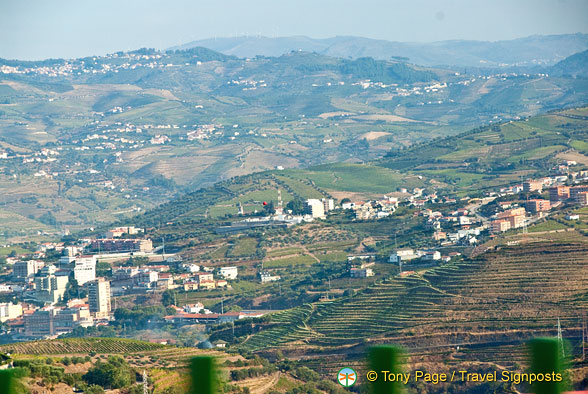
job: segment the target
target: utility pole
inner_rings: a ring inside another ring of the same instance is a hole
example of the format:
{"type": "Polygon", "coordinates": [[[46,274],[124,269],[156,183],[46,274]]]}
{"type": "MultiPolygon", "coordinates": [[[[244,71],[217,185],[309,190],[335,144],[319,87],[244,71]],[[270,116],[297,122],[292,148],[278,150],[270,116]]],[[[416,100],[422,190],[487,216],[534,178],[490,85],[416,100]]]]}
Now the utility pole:
{"type": "Polygon", "coordinates": [[[586,312],[584,311],[582,318],[582,361],[586,361],[586,342],[588,342],[588,330],[586,312]]]}
{"type": "Polygon", "coordinates": [[[163,236],[162,238],[163,245],[162,250],[163,250],[162,261],[165,261],[165,240],[163,236]]]}
{"type": "Polygon", "coordinates": [[[148,384],[147,373],[145,369],[143,372],[142,378],[143,384],[143,394],[149,394],[148,384]]]}
{"type": "Polygon", "coordinates": [[[559,316],[558,319],[558,326],[557,324],[558,332],[558,342],[561,348],[562,356],[564,359],[565,357],[565,353],[563,341],[561,326],[559,316]]]}

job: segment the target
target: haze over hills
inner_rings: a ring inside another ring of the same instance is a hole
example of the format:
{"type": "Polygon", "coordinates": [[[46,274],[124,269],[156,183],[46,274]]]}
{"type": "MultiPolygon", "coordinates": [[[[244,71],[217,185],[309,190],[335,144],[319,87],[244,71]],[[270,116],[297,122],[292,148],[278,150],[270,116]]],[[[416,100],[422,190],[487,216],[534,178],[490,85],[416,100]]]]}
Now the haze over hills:
{"type": "Polygon", "coordinates": [[[551,72],[557,75],[567,75],[578,76],[584,78],[588,78],[588,50],[580,52],[570,56],[567,58],[559,62],[551,68],[551,72]]]}
{"type": "Polygon", "coordinates": [[[542,36],[538,35],[511,40],[490,42],[459,40],[442,41],[429,43],[399,42],[348,36],[341,36],[323,39],[318,39],[302,36],[272,38],[261,36],[214,38],[195,41],[171,48],[172,49],[185,49],[195,47],[206,47],[225,54],[239,57],[272,56],[279,56],[288,52],[301,50],[335,57],[348,58],[370,57],[381,60],[388,60],[402,58],[411,63],[427,66],[437,66],[441,65],[465,67],[513,67],[550,66],[571,55],[588,49],[588,34],[569,34],[542,36]]]}
{"type": "MultiPolygon", "coordinates": [[[[385,155],[388,151],[459,133],[480,125],[512,120],[563,107],[582,105],[588,101],[588,80],[564,73],[553,77],[544,72],[464,74],[444,68],[423,67],[397,61],[380,61],[370,58],[344,59],[306,52],[293,52],[277,57],[241,59],[204,48],[163,52],[145,49],[106,56],[67,60],[57,59],[33,62],[0,60],[0,153],[4,156],[0,178],[3,223],[9,237],[66,228],[77,229],[128,217],[170,199],[176,193],[188,192],[235,176],[277,168],[303,168],[324,163],[369,161],[385,155]]],[[[582,60],[573,63],[582,68],[582,60]]]]}

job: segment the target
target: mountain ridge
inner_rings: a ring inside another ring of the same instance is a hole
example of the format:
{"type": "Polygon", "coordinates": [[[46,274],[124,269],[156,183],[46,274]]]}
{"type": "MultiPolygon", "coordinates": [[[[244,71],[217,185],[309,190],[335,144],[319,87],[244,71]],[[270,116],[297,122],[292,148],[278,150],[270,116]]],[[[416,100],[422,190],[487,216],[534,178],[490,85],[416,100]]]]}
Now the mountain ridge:
{"type": "Polygon", "coordinates": [[[201,46],[238,57],[277,56],[292,51],[302,50],[336,57],[347,58],[372,57],[379,60],[389,60],[393,57],[404,57],[412,63],[427,66],[438,66],[442,65],[472,67],[498,67],[502,65],[521,66],[552,65],[573,54],[588,49],[588,34],[577,33],[575,34],[549,35],[545,36],[536,35],[510,40],[491,41],[451,40],[424,43],[414,42],[402,42],[351,36],[338,36],[322,39],[316,39],[304,36],[280,37],[228,37],[199,40],[169,48],[172,49],[184,49],[196,46],[201,46]]]}

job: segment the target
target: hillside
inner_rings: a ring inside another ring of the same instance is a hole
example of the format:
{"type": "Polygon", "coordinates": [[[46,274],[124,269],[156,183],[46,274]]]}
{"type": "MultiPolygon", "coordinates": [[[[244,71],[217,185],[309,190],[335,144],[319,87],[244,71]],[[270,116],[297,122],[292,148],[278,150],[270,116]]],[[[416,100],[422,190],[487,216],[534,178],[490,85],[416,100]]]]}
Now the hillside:
{"type": "Polygon", "coordinates": [[[554,64],[566,57],[588,49],[588,36],[584,34],[565,34],[548,36],[533,36],[512,40],[489,42],[456,40],[427,43],[396,42],[358,37],[336,37],[324,39],[315,39],[303,36],[270,38],[261,36],[209,39],[191,42],[171,49],[187,49],[193,47],[206,47],[226,54],[240,57],[277,56],[293,51],[302,50],[336,57],[349,58],[371,57],[382,60],[389,60],[395,58],[404,58],[412,63],[429,66],[442,65],[465,67],[491,67],[534,66],[540,64],[549,65],[554,64]]]}
{"type": "Polygon", "coordinates": [[[515,182],[522,177],[530,176],[539,171],[547,171],[560,160],[575,160],[582,165],[588,165],[588,152],[586,127],[588,119],[588,107],[550,112],[550,113],[517,121],[512,121],[476,129],[451,138],[443,138],[427,143],[400,150],[393,150],[378,164],[387,168],[411,172],[436,179],[463,191],[478,192],[511,182],[515,182]]]}
{"type": "MultiPolygon", "coordinates": [[[[284,354],[313,356],[322,367],[334,369],[344,359],[359,357],[368,345],[380,343],[395,343],[405,347],[413,363],[444,362],[447,366],[476,361],[482,365],[512,368],[525,363],[524,342],[531,337],[556,334],[558,317],[561,321],[565,339],[569,339],[572,358],[581,353],[578,338],[582,312],[588,307],[588,238],[573,231],[510,236],[496,244],[494,249],[472,260],[447,264],[440,267],[402,277],[396,276],[378,282],[354,295],[331,301],[316,302],[272,315],[270,321],[257,326],[260,332],[237,339],[237,348],[249,351],[281,350],[284,354]],[[519,241],[518,247],[507,246],[507,242],[519,241]]],[[[213,337],[226,337],[226,333],[220,329],[213,337]]]]}
{"type": "Polygon", "coordinates": [[[277,57],[242,59],[201,48],[163,52],[147,49],[92,58],[30,62],[0,60],[0,158],[0,211],[0,217],[7,218],[0,227],[1,238],[14,239],[80,230],[128,218],[180,195],[233,177],[282,167],[292,169],[339,162],[360,163],[377,159],[389,151],[462,132],[478,125],[512,119],[566,106],[584,104],[588,98],[585,80],[564,76],[549,77],[543,74],[511,74],[465,75],[444,69],[419,67],[399,61],[379,61],[364,57],[352,60],[298,51],[277,57]]]}
{"type": "MultiPolygon", "coordinates": [[[[125,385],[113,388],[107,383],[108,379],[104,376],[101,383],[108,392],[143,392],[142,377],[144,371],[149,379],[149,389],[153,394],[186,392],[189,386],[188,364],[191,358],[197,356],[213,356],[220,370],[221,391],[225,392],[262,394],[271,389],[281,393],[313,382],[301,374],[297,368],[287,372],[280,372],[278,368],[267,360],[256,356],[246,356],[230,355],[215,349],[204,350],[186,347],[167,346],[140,341],[110,338],[90,338],[88,339],[61,339],[21,343],[0,346],[0,352],[10,352],[16,366],[28,370],[28,375],[20,379],[20,383],[31,392],[75,393],[74,388],[78,389],[87,387],[84,376],[90,370],[100,365],[115,363],[120,370],[128,370],[131,377],[125,385]]],[[[340,393],[333,381],[329,386],[332,392],[340,393]]]]}
{"type": "Polygon", "coordinates": [[[550,168],[564,160],[575,160],[582,166],[588,165],[587,127],[588,123],[588,107],[553,112],[520,120],[482,127],[461,134],[456,137],[441,138],[405,149],[390,151],[385,158],[364,164],[350,163],[336,163],[313,166],[306,169],[290,169],[269,171],[230,179],[219,183],[215,186],[189,193],[137,217],[141,224],[153,227],[166,222],[212,219],[237,214],[239,201],[243,204],[245,213],[263,209],[262,201],[277,200],[277,189],[281,189],[285,203],[296,198],[317,198],[331,196],[340,199],[345,197],[368,198],[396,192],[401,188],[408,188],[433,186],[437,189],[450,193],[475,195],[520,181],[521,177],[530,177],[548,172],[550,168]]]}
{"type": "Polygon", "coordinates": [[[551,72],[557,75],[570,75],[584,78],[588,78],[588,50],[570,56],[567,58],[559,62],[551,68],[551,72]]]}

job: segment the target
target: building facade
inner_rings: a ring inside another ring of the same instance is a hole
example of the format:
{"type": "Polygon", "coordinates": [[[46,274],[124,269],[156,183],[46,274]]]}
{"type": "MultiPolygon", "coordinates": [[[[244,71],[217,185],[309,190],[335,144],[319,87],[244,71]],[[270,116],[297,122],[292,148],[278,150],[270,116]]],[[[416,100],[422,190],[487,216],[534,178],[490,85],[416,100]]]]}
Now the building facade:
{"type": "Polygon", "coordinates": [[[92,281],[96,279],[96,260],[95,256],[90,255],[86,256],[80,256],[76,257],[74,265],[74,277],[79,285],[81,286],[88,282],[92,281]]]}
{"type": "Polygon", "coordinates": [[[101,277],[88,283],[88,298],[89,310],[92,315],[97,318],[108,318],[111,311],[111,299],[110,282],[101,277]]]}

